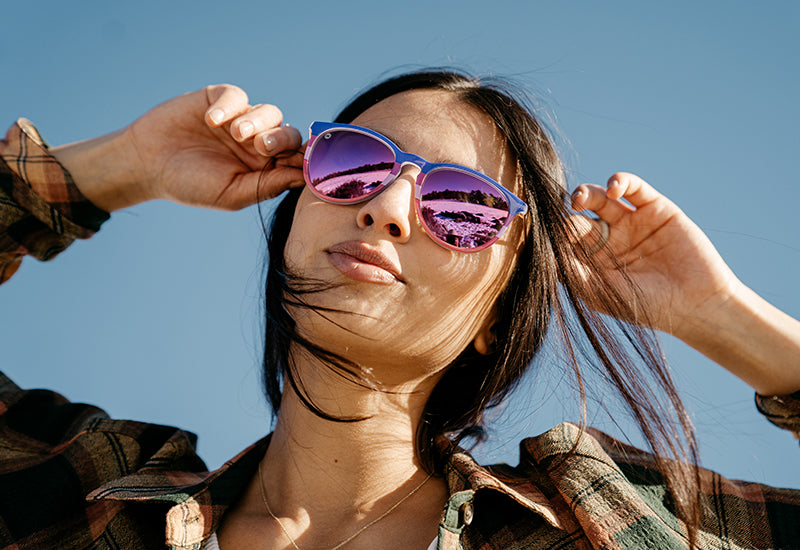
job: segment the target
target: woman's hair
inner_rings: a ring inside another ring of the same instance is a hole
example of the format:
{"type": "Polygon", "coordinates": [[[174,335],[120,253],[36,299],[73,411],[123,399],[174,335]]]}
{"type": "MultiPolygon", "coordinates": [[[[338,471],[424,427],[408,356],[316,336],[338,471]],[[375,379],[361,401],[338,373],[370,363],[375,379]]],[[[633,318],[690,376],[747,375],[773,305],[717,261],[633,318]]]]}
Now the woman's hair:
{"type": "MultiPolygon", "coordinates": [[[[524,238],[511,278],[498,300],[494,350],[488,355],[480,355],[469,345],[445,371],[426,404],[417,435],[417,451],[427,470],[440,473],[446,458],[441,456],[434,441],[444,435],[457,442],[468,436],[482,438],[485,412],[500,403],[516,386],[550,333],[561,346],[581,400],[581,428],[585,427],[585,370],[592,370],[612,386],[631,413],[652,450],[670,490],[677,513],[686,523],[692,542],[699,523],[697,456],[692,426],[669,373],[653,331],[597,314],[598,307],[616,318],[635,318],[633,308],[604,278],[591,253],[581,243],[567,217],[571,214],[562,164],[551,141],[526,96],[506,82],[494,78],[482,79],[449,69],[419,71],[393,77],[362,92],[341,111],[335,121],[347,123],[381,100],[405,91],[427,89],[444,91],[491,117],[518,166],[516,193],[529,205],[524,238]],[[577,268],[578,261],[589,268],[589,277],[577,268]]],[[[266,275],[266,315],[264,361],[265,392],[275,412],[280,408],[282,385],[288,382],[306,406],[322,417],[340,421],[358,420],[336,418],[317,407],[305,390],[293,364],[290,349],[296,344],[325,361],[334,371],[358,384],[370,385],[359,373],[358,366],[309,342],[298,334],[286,306],[310,307],[304,297],[330,286],[305,280],[289,272],[284,261],[284,251],[299,193],[296,189],[287,194],[277,208],[268,237],[269,262],[266,275]]]]}

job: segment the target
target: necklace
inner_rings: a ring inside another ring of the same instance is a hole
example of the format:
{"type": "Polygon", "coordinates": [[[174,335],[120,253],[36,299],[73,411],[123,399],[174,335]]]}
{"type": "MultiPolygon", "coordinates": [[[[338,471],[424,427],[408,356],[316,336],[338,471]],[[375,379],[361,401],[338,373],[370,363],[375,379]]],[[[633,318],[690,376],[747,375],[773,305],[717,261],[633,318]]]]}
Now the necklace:
{"type": "MultiPolygon", "coordinates": [[[[357,537],[367,529],[386,517],[408,499],[422,488],[429,480],[433,476],[430,473],[422,482],[381,515],[368,523],[353,534],[329,550],[338,550],[357,537]]],[[[274,514],[270,508],[265,492],[262,471],[262,465],[260,462],[258,467],[261,495],[269,516],[277,522],[286,538],[287,538],[295,550],[301,550],[295,541],[288,532],[281,520],[274,514]]]]}

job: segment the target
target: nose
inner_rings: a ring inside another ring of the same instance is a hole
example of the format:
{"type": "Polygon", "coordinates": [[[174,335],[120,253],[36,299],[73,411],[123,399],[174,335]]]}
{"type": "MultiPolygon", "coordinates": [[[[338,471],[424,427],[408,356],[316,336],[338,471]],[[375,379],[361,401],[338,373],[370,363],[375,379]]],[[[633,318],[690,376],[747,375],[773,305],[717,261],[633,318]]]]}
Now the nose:
{"type": "Polygon", "coordinates": [[[373,198],[363,203],[358,212],[357,221],[358,226],[363,229],[372,227],[384,236],[389,236],[396,242],[407,242],[411,234],[412,218],[414,214],[413,202],[415,181],[420,169],[412,165],[404,168],[404,169],[392,183],[380,193],[373,198]]]}

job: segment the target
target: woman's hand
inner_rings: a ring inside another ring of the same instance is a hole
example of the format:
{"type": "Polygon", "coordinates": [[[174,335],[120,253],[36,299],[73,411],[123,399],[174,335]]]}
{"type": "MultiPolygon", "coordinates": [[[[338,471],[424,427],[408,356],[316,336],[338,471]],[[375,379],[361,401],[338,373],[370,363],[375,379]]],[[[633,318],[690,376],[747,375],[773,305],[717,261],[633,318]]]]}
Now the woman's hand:
{"type": "MultiPolygon", "coordinates": [[[[710,316],[735,292],[738,281],[704,233],[674,204],[637,176],[627,173],[616,173],[609,179],[607,188],[594,185],[580,185],[573,194],[573,207],[577,210],[589,210],[608,223],[609,230],[607,243],[593,253],[594,259],[620,293],[634,300],[620,270],[624,271],[642,292],[637,303],[637,319],[624,319],[630,322],[642,322],[646,319],[652,327],[673,334],[690,318],[710,316]]],[[[584,218],[576,216],[574,220],[585,232],[589,225],[584,218]]]]}
{"type": "MultiPolygon", "coordinates": [[[[642,323],[674,335],[737,375],[763,395],[778,395],[791,393],[800,389],[800,323],[768,303],[739,281],[722,259],[707,237],[678,207],[637,176],[626,173],[618,173],[610,177],[607,188],[582,184],[573,195],[573,207],[577,210],[591,210],[609,225],[608,241],[593,253],[593,258],[617,292],[633,305],[635,319],[623,319],[629,322],[642,323]],[[622,272],[635,284],[639,291],[634,295],[622,272]]],[[[596,223],[582,216],[574,216],[573,220],[584,238],[597,240],[596,223]]],[[[586,269],[586,284],[591,286],[590,270],[586,269]]],[[[588,304],[601,310],[596,304],[588,304]]]]}
{"type": "Polygon", "coordinates": [[[282,112],[273,105],[250,105],[244,91],[232,85],[217,85],[179,96],[153,108],[126,128],[110,135],[53,149],[53,153],[70,172],[82,193],[97,206],[109,212],[151,199],[165,199],[188,205],[227,210],[239,209],[279,194],[286,189],[303,185],[301,145],[302,139],[297,129],[282,125],[282,112]]]}

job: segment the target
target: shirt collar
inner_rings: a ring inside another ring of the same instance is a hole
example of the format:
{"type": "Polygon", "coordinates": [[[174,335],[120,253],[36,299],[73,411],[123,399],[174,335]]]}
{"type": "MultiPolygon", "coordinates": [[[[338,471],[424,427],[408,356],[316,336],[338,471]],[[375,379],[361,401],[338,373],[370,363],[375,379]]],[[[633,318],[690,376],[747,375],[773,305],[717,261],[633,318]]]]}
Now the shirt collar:
{"type": "MultiPolygon", "coordinates": [[[[134,473],[114,480],[91,492],[86,499],[93,500],[163,503],[172,505],[167,514],[167,540],[169,547],[177,549],[200,548],[217,529],[227,508],[236,501],[254,475],[269,443],[267,436],[246,449],[217,469],[211,472],[170,470],[174,465],[184,463],[193,452],[193,446],[169,443],[156,452],[157,461],[150,460],[143,468],[134,473]]],[[[553,491],[548,490],[548,478],[529,471],[522,473],[506,465],[485,467],[478,464],[466,450],[443,438],[439,444],[441,450],[449,455],[445,468],[445,479],[450,496],[465,492],[493,491],[542,518],[553,527],[564,529],[563,515],[558,502],[552,502],[553,491]]]]}
{"type": "MultiPolygon", "coordinates": [[[[552,526],[561,529],[566,528],[559,517],[562,515],[544,492],[550,484],[549,479],[545,476],[540,476],[534,471],[521,472],[517,469],[504,464],[485,467],[478,464],[466,450],[446,440],[440,440],[440,448],[450,455],[445,468],[445,477],[450,495],[466,491],[476,492],[481,491],[493,491],[506,497],[518,505],[541,517],[552,526]]],[[[556,491],[547,491],[552,495],[556,491]]]]}

